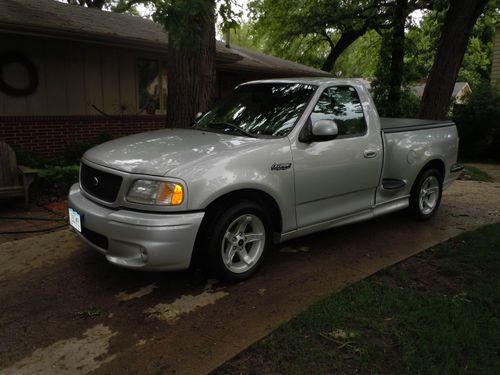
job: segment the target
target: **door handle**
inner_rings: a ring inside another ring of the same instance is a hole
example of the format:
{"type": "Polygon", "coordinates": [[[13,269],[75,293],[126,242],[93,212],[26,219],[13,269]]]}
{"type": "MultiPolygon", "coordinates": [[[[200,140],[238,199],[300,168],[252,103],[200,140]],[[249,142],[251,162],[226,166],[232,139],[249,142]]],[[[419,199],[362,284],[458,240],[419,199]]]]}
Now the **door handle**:
{"type": "Polygon", "coordinates": [[[364,157],[367,158],[373,158],[377,156],[377,152],[373,150],[365,150],[364,153],[364,157]]]}

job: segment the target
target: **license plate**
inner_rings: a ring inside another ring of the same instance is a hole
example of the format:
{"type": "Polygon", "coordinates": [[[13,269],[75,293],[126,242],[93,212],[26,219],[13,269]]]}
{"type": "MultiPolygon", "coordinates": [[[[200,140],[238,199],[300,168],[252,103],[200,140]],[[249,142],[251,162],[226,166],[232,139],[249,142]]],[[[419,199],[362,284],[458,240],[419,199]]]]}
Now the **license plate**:
{"type": "Polygon", "coordinates": [[[69,222],[71,226],[79,232],[81,232],[82,231],[81,226],[81,215],[75,210],[71,208],[69,208],[69,222]]]}

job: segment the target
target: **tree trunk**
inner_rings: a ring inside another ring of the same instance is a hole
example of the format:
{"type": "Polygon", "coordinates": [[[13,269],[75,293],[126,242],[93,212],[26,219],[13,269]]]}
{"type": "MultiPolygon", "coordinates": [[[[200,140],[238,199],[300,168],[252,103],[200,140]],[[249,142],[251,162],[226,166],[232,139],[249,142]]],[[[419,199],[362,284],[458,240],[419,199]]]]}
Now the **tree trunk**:
{"type": "Polygon", "coordinates": [[[341,54],[355,41],[360,37],[366,33],[366,28],[356,30],[350,30],[342,33],[337,43],[335,44],[330,41],[330,52],[325,60],[321,69],[322,70],[327,72],[331,72],[334,67],[336,61],[341,54]]]}
{"type": "Polygon", "coordinates": [[[168,61],[168,86],[167,127],[189,127],[198,112],[204,112],[213,104],[215,93],[215,78],[216,74],[215,63],[215,0],[203,0],[210,3],[210,9],[214,10],[208,15],[192,15],[193,22],[200,26],[195,31],[200,33],[198,41],[194,47],[181,43],[175,43],[175,31],[169,32],[168,61]]]}
{"type": "Polygon", "coordinates": [[[467,46],[471,30],[488,2],[488,0],[453,0],[450,5],[443,25],[440,39],[436,55],[423,95],[420,113],[420,118],[431,119],[442,119],[446,118],[449,105],[454,86],[467,46]]]}
{"type": "Polygon", "coordinates": [[[404,66],[405,25],[406,20],[408,13],[408,0],[397,0],[394,11],[392,36],[391,45],[391,56],[390,73],[388,97],[388,107],[392,113],[389,114],[392,116],[399,115],[400,110],[401,88],[403,82],[404,66]]]}

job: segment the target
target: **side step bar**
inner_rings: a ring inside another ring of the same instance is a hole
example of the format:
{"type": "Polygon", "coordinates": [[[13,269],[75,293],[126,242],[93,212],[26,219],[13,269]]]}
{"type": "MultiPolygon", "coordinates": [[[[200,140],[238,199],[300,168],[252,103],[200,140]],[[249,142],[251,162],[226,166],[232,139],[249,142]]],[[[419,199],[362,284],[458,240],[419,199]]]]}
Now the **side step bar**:
{"type": "Polygon", "coordinates": [[[383,179],[382,184],[383,189],[388,190],[399,190],[405,187],[408,184],[403,180],[397,179],[393,179],[385,178],[387,179],[383,179]]]}

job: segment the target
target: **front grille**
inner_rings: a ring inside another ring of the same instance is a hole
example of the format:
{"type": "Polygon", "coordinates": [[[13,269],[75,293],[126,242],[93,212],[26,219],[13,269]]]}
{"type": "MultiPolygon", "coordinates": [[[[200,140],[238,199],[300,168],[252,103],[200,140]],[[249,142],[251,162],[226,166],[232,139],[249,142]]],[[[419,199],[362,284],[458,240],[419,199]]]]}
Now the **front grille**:
{"type": "Polygon", "coordinates": [[[108,248],[108,240],[105,236],[84,227],[82,227],[82,234],[87,240],[101,248],[107,250],[108,248]]]}
{"type": "Polygon", "coordinates": [[[115,201],[117,197],[122,181],[122,177],[96,169],[82,163],[81,166],[81,185],[86,192],[102,200],[110,203],[115,201]]]}

